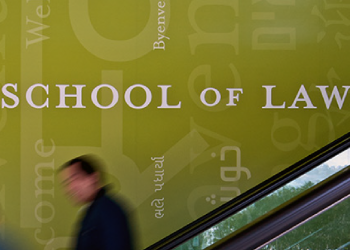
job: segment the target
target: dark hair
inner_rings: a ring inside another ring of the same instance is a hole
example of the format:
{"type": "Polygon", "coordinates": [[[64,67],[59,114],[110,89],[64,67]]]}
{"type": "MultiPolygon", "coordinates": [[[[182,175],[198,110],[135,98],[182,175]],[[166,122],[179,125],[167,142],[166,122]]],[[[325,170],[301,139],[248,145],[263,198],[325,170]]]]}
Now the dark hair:
{"type": "Polygon", "coordinates": [[[59,171],[61,171],[67,168],[76,163],[80,163],[79,165],[82,171],[89,175],[97,172],[100,176],[100,180],[104,179],[103,178],[101,170],[101,165],[100,161],[98,161],[96,157],[91,155],[83,155],[78,157],[77,157],[67,162],[60,167],[59,171]]]}

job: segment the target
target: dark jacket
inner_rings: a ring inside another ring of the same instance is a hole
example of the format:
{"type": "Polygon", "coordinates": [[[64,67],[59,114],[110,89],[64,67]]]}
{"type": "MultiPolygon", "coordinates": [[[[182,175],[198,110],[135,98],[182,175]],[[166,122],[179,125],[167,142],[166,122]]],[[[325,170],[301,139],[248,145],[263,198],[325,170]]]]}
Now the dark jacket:
{"type": "Polygon", "coordinates": [[[106,195],[106,191],[102,188],[98,193],[94,201],[87,210],[85,215],[81,222],[80,230],[78,234],[76,245],[76,250],[132,250],[132,240],[128,221],[126,215],[119,205],[108,196],[106,195]]]}

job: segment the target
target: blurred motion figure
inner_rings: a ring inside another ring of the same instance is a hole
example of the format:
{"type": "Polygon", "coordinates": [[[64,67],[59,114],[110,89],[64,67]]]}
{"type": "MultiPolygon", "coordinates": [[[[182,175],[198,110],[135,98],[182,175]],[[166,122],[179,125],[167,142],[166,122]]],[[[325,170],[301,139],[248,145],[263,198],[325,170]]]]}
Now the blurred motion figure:
{"type": "Polygon", "coordinates": [[[75,203],[80,204],[86,204],[87,206],[85,213],[82,217],[80,222],[76,241],[74,249],[79,250],[129,250],[133,249],[130,229],[127,217],[121,206],[106,193],[106,188],[102,186],[102,181],[101,171],[99,171],[99,165],[94,157],[88,155],[84,155],[69,161],[60,168],[60,176],[66,192],[75,203]]]}

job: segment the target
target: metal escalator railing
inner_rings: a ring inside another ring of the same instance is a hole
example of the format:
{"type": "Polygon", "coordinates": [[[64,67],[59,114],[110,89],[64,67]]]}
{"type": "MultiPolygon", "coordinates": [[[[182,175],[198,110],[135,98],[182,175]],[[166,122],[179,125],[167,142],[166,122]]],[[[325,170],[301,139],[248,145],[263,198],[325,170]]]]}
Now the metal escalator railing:
{"type": "Polygon", "coordinates": [[[315,186],[307,190],[298,196],[262,217],[231,234],[206,249],[211,250],[227,250],[234,249],[247,250],[258,249],[263,246],[306,222],[337,204],[350,197],[350,166],[337,173],[315,186]]]}
{"type": "Polygon", "coordinates": [[[350,147],[350,133],[349,133],[338,139],[293,165],[268,179],[260,184],[228,202],[204,216],[186,226],[147,248],[145,250],[165,250],[172,249],[217,224],[221,221],[229,217],[245,208],[297,178],[318,166],[324,162],[350,147]]]}

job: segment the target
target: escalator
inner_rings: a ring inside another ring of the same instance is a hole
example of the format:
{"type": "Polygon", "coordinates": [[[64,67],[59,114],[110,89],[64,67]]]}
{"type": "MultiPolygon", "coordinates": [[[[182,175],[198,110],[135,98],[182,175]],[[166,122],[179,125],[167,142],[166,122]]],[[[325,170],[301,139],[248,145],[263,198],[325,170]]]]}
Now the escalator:
{"type": "Polygon", "coordinates": [[[224,249],[350,249],[350,227],[349,223],[350,219],[349,211],[350,175],[350,133],[342,137],[241,195],[155,244],[147,248],[147,250],[160,249],[192,250],[203,249],[217,250],[224,249]],[[342,213],[337,212],[340,221],[317,222],[315,226],[308,226],[324,216],[336,210],[342,213]],[[336,236],[323,243],[326,234],[331,236],[330,232],[337,232],[336,236]],[[326,164],[337,158],[338,165],[331,168],[326,164]],[[310,241],[325,245],[310,248],[310,241]],[[309,177],[314,177],[317,172],[322,173],[316,181],[309,177]],[[333,169],[328,174],[324,173],[323,169],[333,169]],[[336,226],[337,230],[329,229],[330,225],[336,226]],[[336,242],[333,238],[342,238],[336,242]],[[304,183],[300,184],[303,179],[304,183]]]}
{"type": "MultiPolygon", "coordinates": [[[[350,194],[350,166],[349,166],[315,186],[305,191],[290,201],[283,204],[269,213],[256,220],[237,231],[229,235],[220,241],[206,249],[210,250],[235,249],[247,250],[254,249],[260,249],[289,232],[296,230],[301,226],[318,217],[323,215],[323,213],[340,205],[348,207],[350,194]]],[[[326,231],[327,223],[319,223],[308,231],[314,234],[321,231],[326,231]]],[[[313,249],[340,249],[338,248],[328,248],[329,240],[321,246],[313,249]]],[[[346,227],[348,236],[350,237],[349,225],[346,222],[342,227],[346,227]]],[[[338,213],[339,216],[349,215],[346,210],[345,213],[338,213]]],[[[284,246],[276,249],[288,249],[288,246],[284,246]]],[[[344,218],[338,222],[350,221],[344,218]]],[[[310,243],[306,249],[311,249],[310,244],[315,245],[314,243],[310,243]]],[[[330,233],[326,234],[322,232],[325,237],[330,235],[330,233]]],[[[331,229],[339,226],[334,224],[331,229]]],[[[300,245],[301,242],[296,242],[300,245]]]]}

